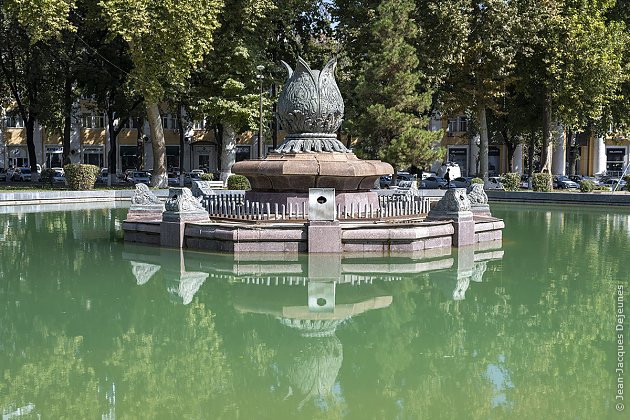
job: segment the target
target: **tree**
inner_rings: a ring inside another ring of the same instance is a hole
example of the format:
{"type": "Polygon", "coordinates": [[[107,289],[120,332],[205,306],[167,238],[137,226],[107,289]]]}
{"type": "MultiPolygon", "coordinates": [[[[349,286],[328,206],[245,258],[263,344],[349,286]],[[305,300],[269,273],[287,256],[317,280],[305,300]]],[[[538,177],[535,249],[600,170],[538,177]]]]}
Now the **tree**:
{"type": "MultiPolygon", "coordinates": [[[[391,1],[387,0],[381,2],[369,15],[369,33],[358,32],[368,43],[361,56],[366,57],[357,76],[357,83],[351,102],[354,106],[355,126],[361,139],[358,152],[367,157],[378,157],[387,161],[396,167],[413,165],[423,167],[442,157],[444,152],[436,146],[441,139],[442,131],[430,132],[426,130],[431,102],[431,93],[421,83],[421,76],[418,70],[419,60],[412,42],[418,31],[416,24],[410,17],[415,11],[414,1],[391,1]]],[[[352,36],[353,32],[349,31],[347,36],[352,36]]]]}
{"type": "Polygon", "coordinates": [[[24,122],[30,166],[33,174],[37,174],[37,159],[35,151],[34,132],[36,122],[53,119],[55,104],[59,99],[56,95],[56,79],[59,73],[57,59],[49,44],[50,39],[60,36],[61,31],[72,31],[73,27],[68,20],[68,15],[75,6],[73,0],[52,0],[44,2],[31,2],[16,0],[9,0],[2,3],[0,14],[0,67],[3,81],[8,87],[16,110],[24,122]]]}
{"type": "Polygon", "coordinates": [[[173,87],[177,88],[188,80],[192,72],[201,62],[205,54],[212,49],[214,32],[219,26],[218,18],[223,6],[223,1],[219,0],[196,1],[192,0],[101,0],[100,5],[113,33],[118,34],[127,42],[134,67],[131,72],[131,83],[137,93],[144,97],[146,111],[150,128],[154,159],[151,186],[164,187],[168,185],[166,173],[165,143],[159,108],[159,103],[168,98],[168,94],[173,87]]]}
{"type": "Polygon", "coordinates": [[[466,35],[466,39],[455,44],[457,54],[461,54],[462,58],[456,60],[440,89],[440,99],[447,114],[456,111],[471,109],[476,116],[480,138],[480,176],[486,181],[488,177],[488,142],[487,109],[497,109],[497,102],[505,92],[513,68],[515,55],[519,45],[515,32],[519,22],[517,5],[503,0],[487,0],[483,1],[458,2],[457,17],[464,21],[460,25],[466,35]]]}

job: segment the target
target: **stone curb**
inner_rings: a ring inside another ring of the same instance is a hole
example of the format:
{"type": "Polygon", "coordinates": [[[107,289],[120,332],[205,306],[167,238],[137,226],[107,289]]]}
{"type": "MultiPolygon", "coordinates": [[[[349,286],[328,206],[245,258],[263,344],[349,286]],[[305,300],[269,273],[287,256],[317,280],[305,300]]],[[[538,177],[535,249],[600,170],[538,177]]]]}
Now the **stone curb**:
{"type": "Polygon", "coordinates": [[[610,206],[626,206],[630,205],[630,195],[623,192],[609,193],[584,193],[576,192],[572,193],[556,192],[513,191],[490,190],[485,190],[490,202],[519,202],[534,203],[557,204],[597,205],[610,206]]]}
{"type": "MultiPolygon", "coordinates": [[[[102,190],[80,191],[46,191],[30,192],[26,191],[12,192],[4,192],[0,193],[0,206],[8,206],[42,204],[88,203],[99,202],[129,201],[136,191],[128,188],[128,190],[102,190]]],[[[168,189],[162,189],[160,190],[152,190],[158,197],[163,198],[168,197],[168,189]]]]}

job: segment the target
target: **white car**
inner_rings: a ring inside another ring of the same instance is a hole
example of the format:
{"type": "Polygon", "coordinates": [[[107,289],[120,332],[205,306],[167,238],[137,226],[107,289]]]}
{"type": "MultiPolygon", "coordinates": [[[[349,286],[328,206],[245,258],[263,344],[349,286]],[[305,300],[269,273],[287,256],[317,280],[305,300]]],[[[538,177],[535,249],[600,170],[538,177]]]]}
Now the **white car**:
{"type": "Polygon", "coordinates": [[[127,177],[128,182],[135,184],[140,183],[149,184],[151,180],[150,175],[148,172],[144,171],[134,171],[129,175],[128,179],[127,177]]]}
{"type": "Polygon", "coordinates": [[[490,177],[489,176],[488,181],[486,181],[484,185],[484,189],[504,189],[504,185],[500,182],[500,178],[498,177],[490,177]]]}

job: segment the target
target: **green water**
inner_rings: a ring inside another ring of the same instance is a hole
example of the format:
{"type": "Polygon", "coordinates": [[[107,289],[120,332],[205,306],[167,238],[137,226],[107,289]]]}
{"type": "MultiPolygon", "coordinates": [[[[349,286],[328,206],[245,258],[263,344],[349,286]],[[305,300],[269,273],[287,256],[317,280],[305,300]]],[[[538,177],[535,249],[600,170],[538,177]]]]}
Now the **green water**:
{"type": "Polygon", "coordinates": [[[121,209],[0,215],[0,410],[5,418],[80,419],[173,418],[282,419],[307,418],[395,419],[476,418],[587,419],[628,418],[615,410],[617,383],[616,291],[619,284],[630,290],[630,212],[614,209],[550,208],[494,205],[494,213],[505,220],[504,242],[500,248],[382,259],[361,257],[287,258],[276,262],[271,256],[241,255],[237,257],[168,250],[122,243],[119,226],[127,211],[121,209]]]}

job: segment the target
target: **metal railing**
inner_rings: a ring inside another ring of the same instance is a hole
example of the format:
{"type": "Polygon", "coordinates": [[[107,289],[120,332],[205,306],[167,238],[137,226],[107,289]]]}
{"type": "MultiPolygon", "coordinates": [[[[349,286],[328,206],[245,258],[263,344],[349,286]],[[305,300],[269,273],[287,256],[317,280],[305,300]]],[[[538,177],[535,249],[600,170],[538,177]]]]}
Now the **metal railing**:
{"type": "MultiPolygon", "coordinates": [[[[244,200],[244,195],[234,194],[222,194],[218,195],[204,195],[201,202],[208,211],[210,218],[258,221],[303,221],[308,220],[308,206],[307,202],[286,204],[255,202],[244,200]]],[[[369,219],[373,220],[426,215],[429,211],[433,202],[439,201],[439,197],[413,197],[413,199],[402,199],[398,196],[379,197],[379,205],[353,203],[349,205],[338,204],[336,210],[336,219],[341,220],[364,220],[369,219]]]]}

